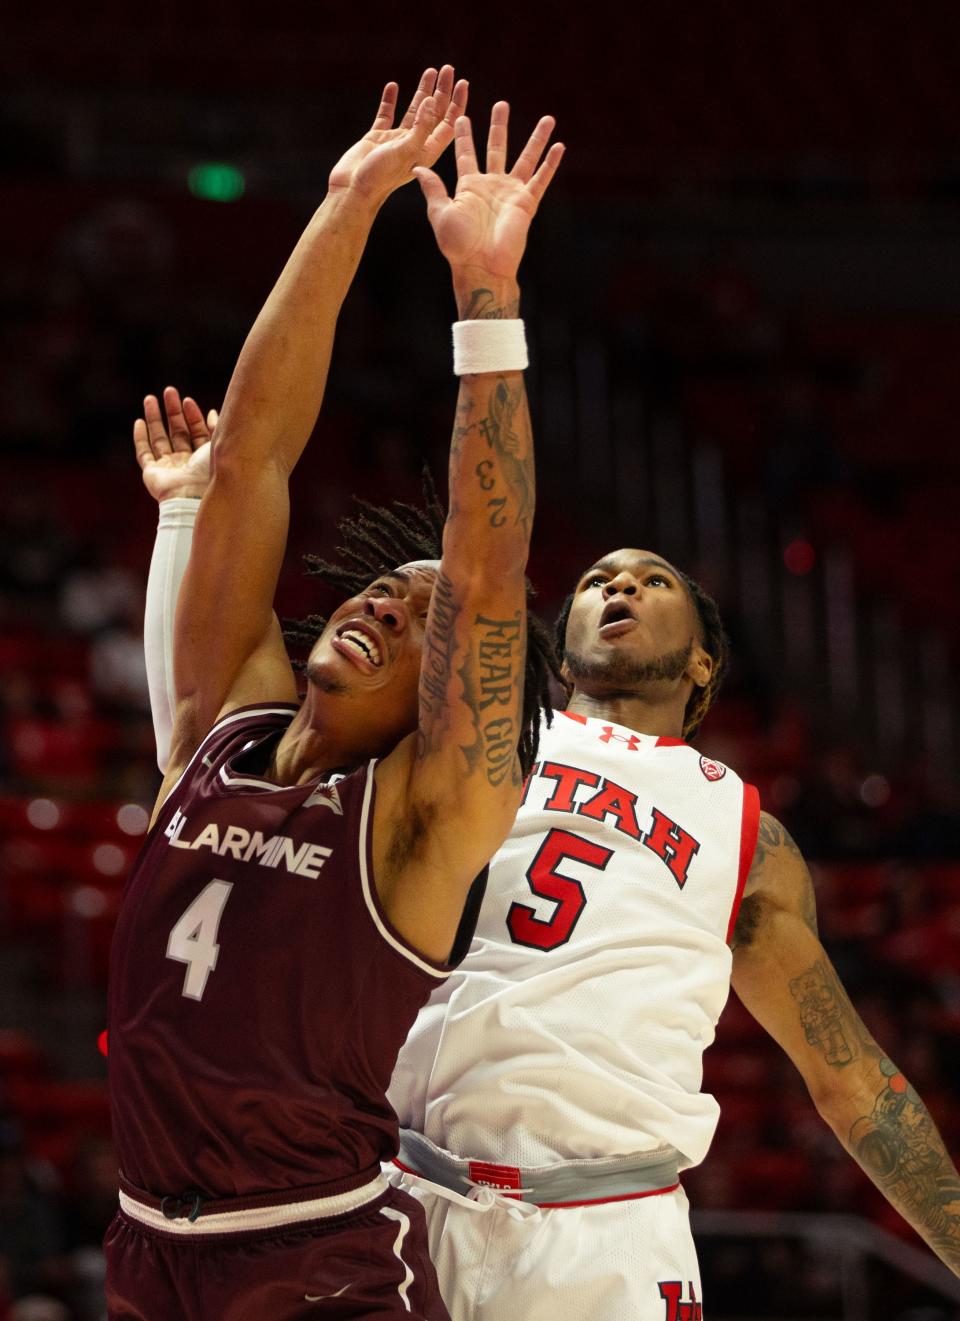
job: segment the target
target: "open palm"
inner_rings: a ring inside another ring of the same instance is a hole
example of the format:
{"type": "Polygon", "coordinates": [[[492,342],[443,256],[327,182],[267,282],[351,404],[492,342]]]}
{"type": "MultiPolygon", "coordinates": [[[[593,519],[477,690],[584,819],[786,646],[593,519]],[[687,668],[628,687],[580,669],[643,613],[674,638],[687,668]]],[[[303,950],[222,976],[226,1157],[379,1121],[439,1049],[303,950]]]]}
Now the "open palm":
{"type": "Polygon", "coordinates": [[[158,502],[175,497],[202,497],[210,480],[210,442],[217,419],[217,412],[211,409],[206,418],[195,401],[188,397],[181,402],[178,390],[167,386],[163,396],[166,426],[157,396],[149,395],[144,399],[144,417],[136,420],[133,432],[135,451],[145,487],[158,502]]]}
{"type": "Polygon", "coordinates": [[[525,248],[530,224],[563,155],[564,146],[555,143],[543,157],[556,121],[547,115],[538,123],[512,169],[506,173],[507,137],[509,105],[499,101],[493,108],[487,147],[486,173],[479,168],[469,119],[460,116],[455,125],[457,180],[456,192],[451,199],[439,177],[431,169],[418,167],[415,171],[428,203],[428,215],[441,251],[454,268],[476,268],[496,277],[513,278],[525,248]]]}
{"type": "Polygon", "coordinates": [[[387,84],[372,128],[336,163],[329,179],[329,190],[334,193],[349,190],[380,200],[413,178],[413,168],[418,165],[432,166],[453,139],[455,122],[466,108],[469,87],[465,79],[454,84],[453,66],[444,65],[439,72],[431,67],[424,72],[408,109],[397,127],[393,127],[399,88],[394,81],[387,84]]]}

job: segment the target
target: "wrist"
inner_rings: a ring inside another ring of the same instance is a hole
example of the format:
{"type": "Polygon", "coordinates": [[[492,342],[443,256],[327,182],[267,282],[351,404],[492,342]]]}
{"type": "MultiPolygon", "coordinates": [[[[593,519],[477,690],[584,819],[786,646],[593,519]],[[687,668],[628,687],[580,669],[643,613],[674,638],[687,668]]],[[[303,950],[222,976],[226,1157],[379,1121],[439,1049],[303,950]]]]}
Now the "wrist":
{"type": "Polygon", "coordinates": [[[345,186],[330,186],[324,200],[316,214],[333,215],[360,225],[371,226],[389,193],[376,198],[352,185],[345,186]]]}
{"type": "Polygon", "coordinates": [[[454,272],[454,288],[459,320],[487,319],[504,320],[517,319],[520,315],[520,290],[516,279],[492,275],[488,272],[472,270],[454,272]]]}
{"type": "Polygon", "coordinates": [[[174,490],[167,493],[162,493],[156,497],[159,505],[163,505],[176,500],[192,500],[198,503],[202,499],[207,483],[200,486],[174,490]]]}

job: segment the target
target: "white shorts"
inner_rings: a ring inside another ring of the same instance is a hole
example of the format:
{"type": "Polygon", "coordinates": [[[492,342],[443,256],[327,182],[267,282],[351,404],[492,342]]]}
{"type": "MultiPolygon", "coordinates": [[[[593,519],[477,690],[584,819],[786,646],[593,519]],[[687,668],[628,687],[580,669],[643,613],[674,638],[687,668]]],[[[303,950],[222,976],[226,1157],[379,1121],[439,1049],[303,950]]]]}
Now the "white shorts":
{"type": "Polygon", "coordinates": [[[418,1176],[393,1170],[390,1181],[421,1202],[427,1219],[430,1254],[437,1269],[441,1291],[453,1321],[701,1321],[701,1282],[689,1222],[688,1202],[681,1187],[663,1194],[588,1206],[543,1209],[508,1198],[483,1187],[467,1198],[418,1176]]]}

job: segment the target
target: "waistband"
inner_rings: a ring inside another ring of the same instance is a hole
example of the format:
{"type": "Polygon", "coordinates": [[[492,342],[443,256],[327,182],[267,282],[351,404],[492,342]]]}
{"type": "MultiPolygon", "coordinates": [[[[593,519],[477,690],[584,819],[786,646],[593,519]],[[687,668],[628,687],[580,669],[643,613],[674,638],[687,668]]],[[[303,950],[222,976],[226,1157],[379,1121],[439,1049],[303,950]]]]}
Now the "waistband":
{"type": "Polygon", "coordinates": [[[530,1169],[455,1157],[415,1131],[403,1129],[400,1134],[399,1156],[394,1162],[402,1170],[428,1179],[466,1197],[478,1186],[490,1188],[506,1197],[528,1202],[545,1209],[640,1198],[671,1192],[679,1186],[678,1154],[672,1149],[664,1147],[648,1153],[570,1161],[530,1169]]]}
{"type": "Polygon", "coordinates": [[[242,1233],[338,1217],[359,1209],[386,1193],[390,1186],[382,1172],[362,1184],[332,1195],[311,1196],[311,1189],[298,1190],[304,1194],[291,1200],[292,1193],[268,1194],[246,1198],[210,1199],[193,1190],[160,1199],[144,1193],[121,1178],[119,1201],[122,1211],[131,1218],[157,1231],[184,1236],[242,1233]]]}

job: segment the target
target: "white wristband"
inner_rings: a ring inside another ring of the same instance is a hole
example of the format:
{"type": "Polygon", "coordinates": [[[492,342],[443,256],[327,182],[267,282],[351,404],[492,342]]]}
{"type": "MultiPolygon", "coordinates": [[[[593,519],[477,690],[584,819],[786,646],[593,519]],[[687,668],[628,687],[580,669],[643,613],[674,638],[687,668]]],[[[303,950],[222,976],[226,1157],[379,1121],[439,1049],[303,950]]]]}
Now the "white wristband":
{"type": "Polygon", "coordinates": [[[529,365],[523,319],[479,319],[455,322],[453,326],[454,372],[457,376],[486,373],[523,370],[529,365]]]}

